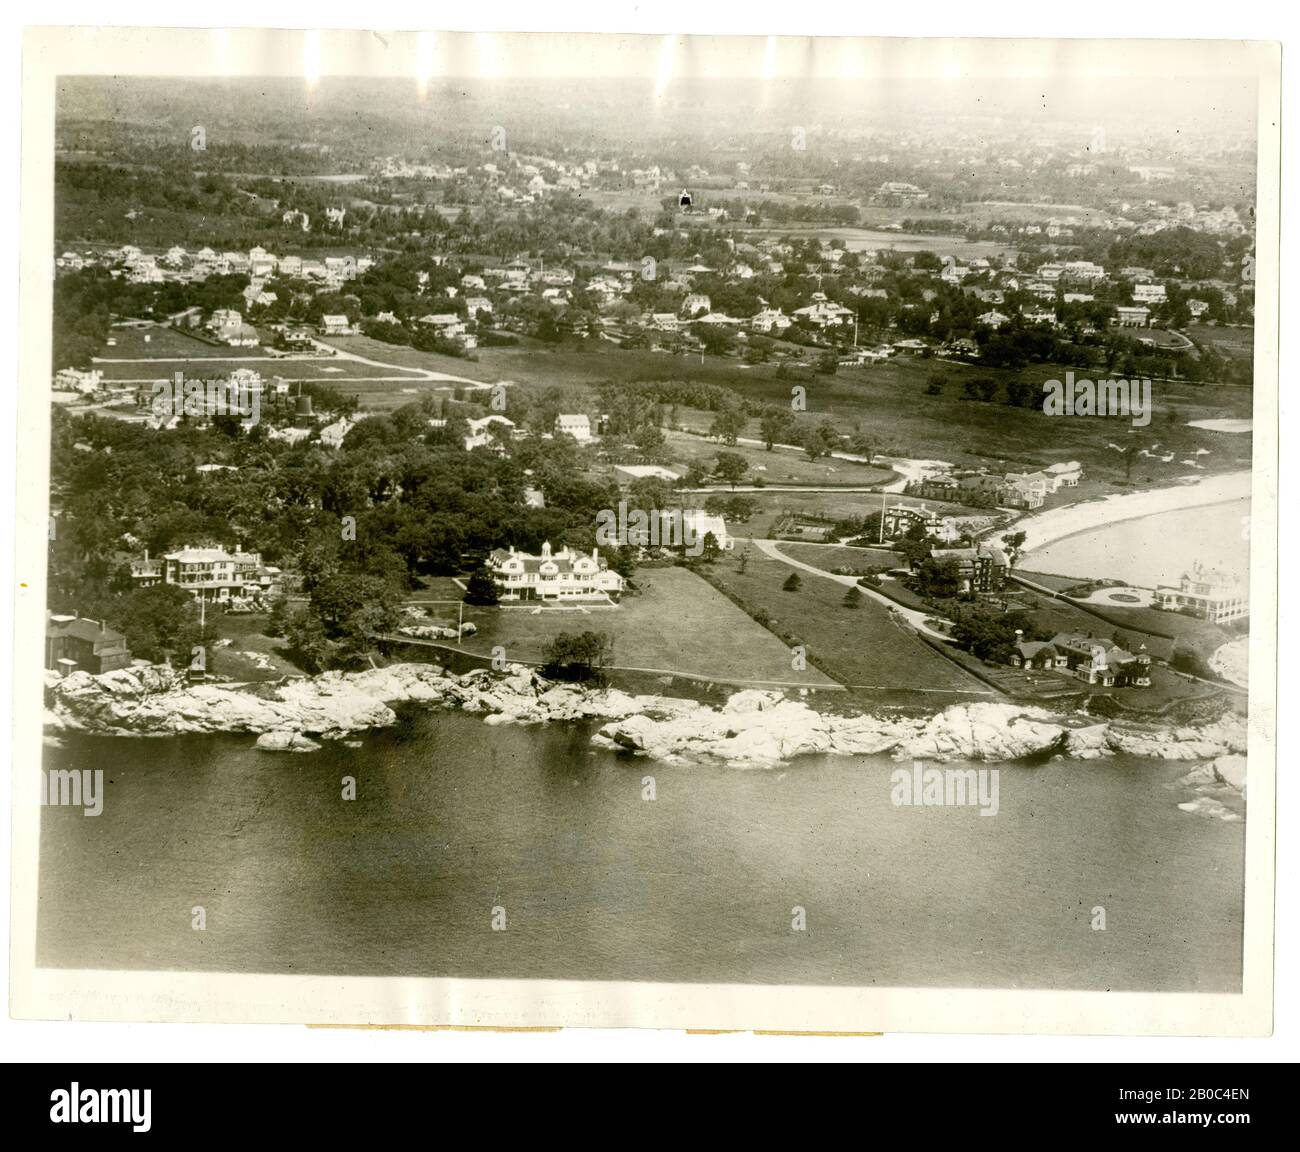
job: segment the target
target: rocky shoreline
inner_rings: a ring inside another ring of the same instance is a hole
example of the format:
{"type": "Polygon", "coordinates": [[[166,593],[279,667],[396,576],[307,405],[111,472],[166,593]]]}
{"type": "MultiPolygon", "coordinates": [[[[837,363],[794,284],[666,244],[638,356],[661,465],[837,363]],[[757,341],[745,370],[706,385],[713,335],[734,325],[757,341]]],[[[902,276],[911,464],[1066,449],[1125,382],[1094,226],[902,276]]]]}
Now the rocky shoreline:
{"type": "Polygon", "coordinates": [[[513,664],[500,673],[482,669],[458,676],[432,664],[401,664],[354,673],[332,672],[271,685],[187,684],[184,674],[163,666],[134,667],[94,676],[84,672],[47,680],[46,729],[123,736],[156,736],[219,732],[256,734],[258,747],[268,751],[314,751],[318,743],[397,723],[393,706],[412,703],[478,713],[488,725],[582,720],[603,722],[591,739],[595,746],[677,763],[719,761],[741,767],[771,767],[803,754],[888,755],[903,759],[1005,762],[1057,756],[1088,761],[1118,753],[1161,760],[1225,762],[1223,777],[1228,786],[1244,787],[1245,722],[1232,714],[1199,726],[1163,727],[1056,714],[1040,708],[992,702],[953,705],[930,717],[825,714],[778,691],[737,691],[720,708],[686,698],[644,695],[547,681],[533,669],[513,664]]]}

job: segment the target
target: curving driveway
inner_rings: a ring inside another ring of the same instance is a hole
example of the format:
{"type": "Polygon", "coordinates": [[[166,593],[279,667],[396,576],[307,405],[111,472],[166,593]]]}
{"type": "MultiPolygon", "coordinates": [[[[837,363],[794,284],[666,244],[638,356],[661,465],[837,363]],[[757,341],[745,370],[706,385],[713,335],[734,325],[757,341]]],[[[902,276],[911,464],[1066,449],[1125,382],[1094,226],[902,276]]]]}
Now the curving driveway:
{"type": "Polygon", "coordinates": [[[858,577],[832,573],[795,559],[781,552],[775,541],[764,539],[752,538],[751,542],[764,554],[793,568],[848,586],[857,586],[860,592],[892,610],[906,621],[917,631],[947,643],[951,643],[951,638],[926,623],[928,614],[899,604],[868,586],[858,584],[858,577]]]}

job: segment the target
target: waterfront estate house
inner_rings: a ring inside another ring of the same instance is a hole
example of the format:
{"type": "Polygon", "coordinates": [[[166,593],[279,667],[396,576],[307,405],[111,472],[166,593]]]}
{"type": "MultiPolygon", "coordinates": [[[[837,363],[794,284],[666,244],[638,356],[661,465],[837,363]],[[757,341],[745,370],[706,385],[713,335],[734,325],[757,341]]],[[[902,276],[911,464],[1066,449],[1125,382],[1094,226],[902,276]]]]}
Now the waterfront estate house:
{"type": "Polygon", "coordinates": [[[1047,476],[1049,483],[1049,491],[1053,493],[1063,487],[1072,487],[1077,486],[1082,477],[1082,466],[1077,460],[1049,465],[1041,471],[1047,476]]]}
{"type": "Polygon", "coordinates": [[[591,442],[592,437],[589,417],[585,414],[561,414],[556,417],[554,428],[554,435],[566,435],[581,443],[591,442]]]}
{"type": "Polygon", "coordinates": [[[931,559],[936,563],[952,562],[956,567],[959,589],[962,594],[997,592],[1002,590],[1010,564],[1002,550],[986,544],[980,544],[973,547],[961,548],[931,549],[931,559]]]}
{"type": "Polygon", "coordinates": [[[1041,472],[1032,473],[1008,473],[1004,478],[1001,502],[1015,508],[1036,509],[1042,506],[1048,493],[1052,490],[1050,478],[1041,472]]]}
{"type": "Polygon", "coordinates": [[[161,583],[172,584],[209,603],[228,603],[258,598],[276,590],[280,573],[278,569],[262,565],[260,553],[244,552],[239,545],[232,554],[219,547],[196,547],[186,546],[152,560],[146,552],[143,558],[132,561],[132,577],[137,587],[147,587],[161,583]]]}
{"type": "Polygon", "coordinates": [[[1222,623],[1249,616],[1248,587],[1244,581],[1217,570],[1208,569],[1198,562],[1190,572],[1182,575],[1177,586],[1158,585],[1155,594],[1155,606],[1165,610],[1183,612],[1211,622],[1222,623]]]}
{"type": "Polygon", "coordinates": [[[965,503],[963,490],[957,478],[947,474],[928,475],[907,485],[907,493],[927,499],[931,499],[954,503],[965,503]]]}
{"type": "Polygon", "coordinates": [[[976,472],[961,476],[958,480],[962,503],[984,506],[998,505],[1006,498],[1007,484],[1004,477],[982,472],[976,472]]]}
{"type": "Polygon", "coordinates": [[[60,615],[47,612],[45,639],[45,668],[58,671],[63,677],[74,671],[84,671],[95,675],[129,666],[132,658],[124,635],[108,627],[104,621],[87,619],[72,615],[60,615]]]}
{"type": "Polygon", "coordinates": [[[923,506],[900,504],[886,509],[883,518],[883,536],[888,539],[901,539],[918,526],[931,538],[950,542],[959,538],[961,534],[957,521],[951,517],[941,517],[923,506]]]}
{"type": "Polygon", "coordinates": [[[596,548],[590,556],[565,547],[553,553],[550,543],[546,541],[539,556],[522,552],[513,548],[493,550],[486,563],[502,601],[560,600],[569,601],[617,599],[624,589],[624,578],[605,564],[596,548]]]}
{"type": "Polygon", "coordinates": [[[1068,633],[1060,633],[1052,638],[1050,645],[1056,652],[1056,668],[1072,671],[1075,677],[1090,684],[1111,687],[1150,687],[1150,659],[1144,644],[1135,655],[1113,642],[1090,636],[1068,633]]]}

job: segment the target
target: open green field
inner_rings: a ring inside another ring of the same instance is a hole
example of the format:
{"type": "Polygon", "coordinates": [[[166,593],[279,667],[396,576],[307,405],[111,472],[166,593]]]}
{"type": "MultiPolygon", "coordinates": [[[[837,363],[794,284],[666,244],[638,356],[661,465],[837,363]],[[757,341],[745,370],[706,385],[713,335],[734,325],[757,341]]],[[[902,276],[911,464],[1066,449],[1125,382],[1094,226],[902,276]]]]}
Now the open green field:
{"type": "Polygon", "coordinates": [[[182,330],[158,326],[143,327],[113,327],[107,337],[115,341],[115,346],[104,348],[100,354],[112,358],[154,358],[158,359],[219,356],[230,360],[265,354],[260,348],[233,347],[211,343],[197,338],[182,330]]]}
{"type": "Polygon", "coordinates": [[[492,384],[504,377],[493,365],[501,353],[508,352],[518,354],[519,349],[479,349],[474,360],[416,350],[408,346],[390,344],[360,335],[345,337],[331,337],[320,342],[347,352],[393,366],[427,370],[492,384]]]}
{"type": "MultiPolygon", "coordinates": [[[[214,378],[228,374],[238,368],[251,368],[260,372],[265,380],[278,376],[290,381],[303,380],[323,381],[341,386],[376,381],[374,387],[386,394],[402,396],[401,388],[421,385],[426,389],[432,386],[414,377],[394,380],[395,370],[329,358],[295,359],[261,356],[227,357],[224,350],[200,345],[205,351],[196,353],[190,358],[150,358],[145,362],[135,358],[130,362],[116,362],[119,349],[106,349],[115,356],[103,361],[96,361],[92,366],[102,371],[106,383],[169,378],[179,371],[190,377],[214,378]]],[[[355,392],[360,388],[346,388],[355,392]]],[[[406,402],[413,398],[406,394],[406,402]]]]}
{"type": "Polygon", "coordinates": [[[892,470],[835,459],[824,458],[811,462],[804,453],[774,447],[771,453],[760,447],[742,444],[731,446],[693,434],[667,431],[663,453],[671,462],[685,466],[696,459],[711,467],[719,451],[741,455],[748,463],[750,471],[740,485],[752,485],[760,476],[766,484],[802,484],[824,486],[864,487],[892,482],[898,478],[892,470]]]}
{"type": "Polygon", "coordinates": [[[283,651],[286,640],[266,636],[263,631],[268,618],[266,613],[242,614],[218,613],[209,613],[208,620],[213,624],[218,638],[228,638],[233,642],[227,647],[210,649],[207,655],[207,666],[210,673],[243,682],[277,680],[286,675],[301,676],[303,671],[290,662],[283,651]],[[249,659],[248,653],[260,654],[265,660],[249,659]]]}
{"type": "Polygon", "coordinates": [[[733,554],[710,567],[709,579],[753,611],[768,613],[770,627],[794,644],[805,644],[810,658],[835,679],[856,690],[941,695],[952,699],[988,697],[993,691],[927,645],[889,609],[864,596],[856,610],[844,606],[845,585],[802,572],[800,590],[791,593],[781,587],[793,568],[754,550],[749,556],[742,574],[733,554]]]}
{"type": "Polygon", "coordinates": [[[905,562],[900,554],[888,549],[862,548],[842,546],[787,542],[779,546],[783,553],[801,562],[829,572],[838,567],[849,567],[857,569],[890,568],[905,566],[905,562]]]}
{"type": "MultiPolygon", "coordinates": [[[[812,424],[829,417],[845,433],[856,425],[878,437],[881,454],[946,460],[958,466],[1030,471],[1058,461],[1080,460],[1089,478],[1100,483],[1125,480],[1123,456],[1108,444],[1122,448],[1129,443],[1175,456],[1168,464],[1155,457],[1138,457],[1130,481],[1135,485],[1166,483],[1188,471],[1180,462],[1202,446],[1213,450],[1209,467],[1225,471],[1249,466],[1250,441],[1242,436],[1227,446],[1214,433],[1186,427],[1187,420],[1251,415],[1251,390],[1225,386],[1157,382],[1152,384],[1153,419],[1147,428],[1133,428],[1127,417],[1051,417],[1038,409],[961,399],[962,381],[976,377],[1025,381],[1039,394],[1046,379],[1063,379],[1066,366],[1044,364],[1014,371],[901,355],[890,361],[801,382],[807,390],[807,409],[798,419],[812,424]],[[939,372],[947,380],[940,396],[924,395],[930,377],[939,372]]],[[[735,359],[678,355],[623,348],[595,339],[548,346],[529,341],[517,347],[478,349],[474,362],[387,345],[360,336],[333,341],[341,348],[388,363],[417,367],[489,383],[508,379],[521,385],[595,387],[605,381],[698,381],[732,388],[755,403],[790,406],[792,381],[777,378],[774,365],[745,366],[735,359]]],[[[367,406],[386,407],[406,401],[397,383],[354,388],[367,406]]],[[[679,420],[685,427],[706,432],[713,414],[679,407],[679,420]]],[[[757,419],[742,435],[758,439],[757,419]]],[[[1077,499],[1087,492],[1059,493],[1062,499],[1077,499]]]]}
{"type": "MultiPolygon", "coordinates": [[[[1252,406],[1251,390],[1225,386],[1153,382],[1151,424],[1135,429],[1127,417],[1053,417],[1038,408],[1014,408],[1000,401],[986,402],[961,399],[963,380],[980,377],[1023,380],[1039,394],[1046,379],[1064,379],[1063,366],[1045,366],[1015,371],[1000,371],[930,359],[899,357],[892,361],[862,368],[842,369],[833,377],[821,377],[807,384],[807,411],[798,418],[804,423],[829,418],[846,432],[855,424],[878,437],[880,454],[945,460],[958,466],[1011,470],[1034,470],[1053,463],[1078,460],[1093,479],[1125,479],[1122,450],[1129,443],[1175,456],[1168,464],[1155,457],[1139,457],[1133,467],[1132,482],[1166,483],[1188,471],[1180,462],[1200,447],[1217,449],[1211,464],[1217,471],[1248,467],[1250,446],[1244,437],[1226,453],[1215,434],[1186,426],[1187,421],[1228,415],[1248,417],[1252,406]],[[937,373],[946,377],[941,396],[924,394],[931,375],[937,373]]],[[[760,402],[789,405],[790,384],[755,371],[741,390],[760,402]]],[[[681,415],[683,425],[706,428],[711,414],[681,415]]],[[[752,421],[744,436],[757,437],[757,421],[752,421]]]]}
{"type": "MultiPolygon", "coordinates": [[[[535,606],[468,609],[466,615],[479,629],[462,644],[465,651],[489,657],[497,644],[505,648],[507,660],[543,661],[548,644],[561,632],[601,631],[614,639],[614,663],[617,667],[731,682],[814,687],[829,687],[833,682],[814,667],[794,671],[788,647],[694,573],[684,568],[641,569],[636,579],[643,593],[625,597],[618,607],[576,606],[535,611],[535,606]]],[[[455,620],[454,606],[445,618],[455,620]]]]}
{"type": "Polygon", "coordinates": [[[1214,325],[1195,323],[1187,326],[1185,330],[1190,339],[1206,347],[1213,348],[1225,356],[1249,357],[1253,352],[1255,332],[1253,327],[1214,325]]]}
{"type": "MultiPolygon", "coordinates": [[[[1040,366],[1019,370],[998,370],[904,355],[886,363],[850,369],[804,382],[808,409],[796,418],[803,424],[829,419],[844,433],[858,427],[876,437],[881,454],[945,460],[957,466],[1029,471],[1057,462],[1079,460],[1098,495],[1115,483],[1162,484],[1187,474],[1183,461],[1203,447],[1212,453],[1201,460],[1214,472],[1249,467],[1251,440],[1187,427],[1190,420],[1251,416],[1251,390],[1226,386],[1157,382],[1152,385],[1153,417],[1149,426],[1134,429],[1128,417],[1052,417],[1039,409],[961,399],[962,381],[975,377],[1022,380],[1039,393],[1045,380],[1064,378],[1065,366],[1040,366]],[[1132,443],[1153,453],[1136,459],[1127,479],[1122,449],[1132,443]],[[938,373],[946,379],[940,396],[924,394],[931,375],[938,373]]],[[[99,364],[108,380],[153,379],[179,371],[219,374],[241,364],[290,379],[322,379],[348,388],[368,407],[383,411],[410,402],[414,395],[448,385],[405,378],[402,368],[418,368],[486,383],[510,379],[522,387],[559,385],[593,390],[603,382],[698,381],[731,388],[754,403],[790,407],[792,382],[778,379],[773,365],[743,366],[739,360],[622,349],[600,340],[478,349],[475,360],[464,360],[354,337],[333,340],[340,348],[394,367],[380,367],[347,361],[269,359],[261,349],[220,350],[173,331],[166,339],[182,341],[193,361],[177,360],[171,346],[146,351],[150,364],[99,364]]],[[[792,452],[780,455],[781,474],[773,474],[774,455],[754,450],[765,480],[776,483],[791,476],[840,484],[865,478],[844,461],[809,462],[792,452]]],[[[706,432],[713,414],[678,408],[682,426],[706,432]]],[[[681,453],[716,454],[716,445],[682,442],[681,453]]],[[[1081,499],[1093,492],[1078,490],[1059,492],[1053,502],[1081,499]]],[[[103,352],[121,360],[138,350],[121,344],[103,352]]],[[[758,440],[757,419],[741,435],[758,440]]],[[[1249,333],[1248,329],[1212,329],[1217,333],[1249,333]]]]}

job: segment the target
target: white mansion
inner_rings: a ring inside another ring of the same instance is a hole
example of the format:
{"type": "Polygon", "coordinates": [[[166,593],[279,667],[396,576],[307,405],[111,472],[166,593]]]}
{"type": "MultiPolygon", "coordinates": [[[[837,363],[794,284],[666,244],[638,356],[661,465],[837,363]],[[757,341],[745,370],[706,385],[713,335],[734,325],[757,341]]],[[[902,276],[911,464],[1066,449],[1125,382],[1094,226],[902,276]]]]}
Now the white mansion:
{"type": "Polygon", "coordinates": [[[1155,603],[1158,608],[1173,611],[1186,611],[1202,619],[1218,623],[1244,618],[1249,615],[1248,588],[1243,580],[1217,570],[1208,569],[1198,562],[1189,573],[1183,574],[1177,587],[1159,584],[1155,593],[1155,603]]]}
{"type": "Polygon", "coordinates": [[[152,559],[146,550],[143,557],[132,561],[132,577],[136,587],[147,587],[163,583],[176,585],[198,599],[220,603],[257,599],[278,590],[280,569],[263,565],[259,552],[244,552],[238,544],[232,554],[221,547],[200,547],[186,546],[152,559]]]}
{"type": "Polygon", "coordinates": [[[566,547],[553,553],[548,541],[539,556],[510,550],[496,549],[489,556],[487,565],[503,601],[548,600],[596,600],[617,599],[626,584],[623,577],[605,565],[596,549],[589,556],[566,547]]]}

